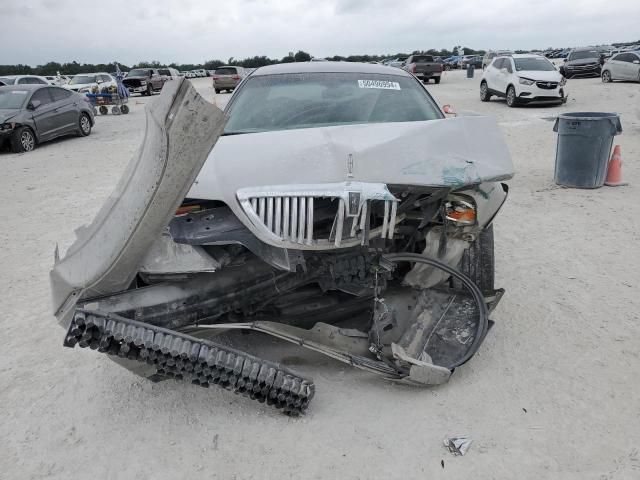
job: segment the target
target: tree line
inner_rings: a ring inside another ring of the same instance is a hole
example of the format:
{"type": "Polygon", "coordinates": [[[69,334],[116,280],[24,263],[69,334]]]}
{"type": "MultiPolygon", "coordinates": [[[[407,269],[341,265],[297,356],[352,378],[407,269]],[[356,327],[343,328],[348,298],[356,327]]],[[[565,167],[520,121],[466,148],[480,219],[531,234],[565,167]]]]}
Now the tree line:
{"type": "MultiPolygon", "coordinates": [[[[117,63],[122,71],[128,71],[133,68],[163,68],[170,67],[182,71],[186,71],[198,69],[214,70],[223,65],[241,66],[247,68],[257,68],[263,66],[280,63],[302,62],[311,60],[312,56],[307,52],[301,50],[281,58],[270,58],[266,56],[255,56],[242,59],[230,58],[225,62],[219,59],[209,60],[201,64],[185,64],[173,63],[167,64],[156,61],[143,61],[131,66],[118,62],[91,64],[74,61],[65,63],[51,62],[33,67],[25,64],[9,65],[0,65],[0,75],[18,75],[22,74],[45,75],[54,75],[58,72],[67,75],[75,75],[80,73],[99,72],[115,72],[117,63]]],[[[451,50],[436,50],[432,49],[424,51],[416,50],[412,52],[381,55],[359,55],[326,57],[327,60],[353,62],[378,62],[389,58],[406,57],[411,54],[427,54],[448,57],[457,53],[461,47],[455,47],[451,50]]],[[[469,55],[484,54],[484,50],[476,50],[463,46],[464,53],[469,55]]]]}

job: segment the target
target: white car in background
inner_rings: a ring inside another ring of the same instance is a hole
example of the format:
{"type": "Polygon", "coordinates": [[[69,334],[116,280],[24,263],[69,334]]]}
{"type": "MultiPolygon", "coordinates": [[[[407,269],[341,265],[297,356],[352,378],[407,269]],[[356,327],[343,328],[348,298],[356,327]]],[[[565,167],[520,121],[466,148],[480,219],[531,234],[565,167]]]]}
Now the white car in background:
{"type": "Polygon", "coordinates": [[[35,75],[8,75],[6,76],[0,76],[0,80],[6,85],[33,84],[50,84],[48,80],[44,77],[35,75]]]}
{"type": "Polygon", "coordinates": [[[613,56],[606,62],[602,68],[601,78],[604,83],[608,83],[617,80],[635,81],[640,82],[640,51],[630,52],[622,52],[613,56]]]}
{"type": "Polygon", "coordinates": [[[117,86],[115,79],[109,74],[105,72],[98,72],[96,73],[89,73],[77,74],[70,80],[68,84],[64,85],[64,88],[80,93],[89,93],[96,87],[101,92],[103,89],[112,87],[114,90],[117,86]]]}
{"type": "Polygon", "coordinates": [[[545,56],[526,54],[514,54],[514,55],[496,57],[483,74],[480,86],[480,100],[487,103],[493,96],[504,97],[508,106],[513,107],[520,104],[539,103],[554,103],[561,104],[566,103],[567,97],[565,90],[566,79],[561,75],[553,64],[545,56]]]}

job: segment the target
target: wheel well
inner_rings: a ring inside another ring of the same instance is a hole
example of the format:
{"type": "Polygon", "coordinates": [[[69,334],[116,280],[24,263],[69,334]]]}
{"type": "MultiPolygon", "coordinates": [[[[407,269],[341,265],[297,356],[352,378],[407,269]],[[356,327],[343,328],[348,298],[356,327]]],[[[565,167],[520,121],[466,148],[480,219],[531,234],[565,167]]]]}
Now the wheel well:
{"type": "Polygon", "coordinates": [[[515,87],[514,85],[510,83],[507,87],[506,92],[508,92],[509,88],[513,88],[515,93],[515,87]]]}

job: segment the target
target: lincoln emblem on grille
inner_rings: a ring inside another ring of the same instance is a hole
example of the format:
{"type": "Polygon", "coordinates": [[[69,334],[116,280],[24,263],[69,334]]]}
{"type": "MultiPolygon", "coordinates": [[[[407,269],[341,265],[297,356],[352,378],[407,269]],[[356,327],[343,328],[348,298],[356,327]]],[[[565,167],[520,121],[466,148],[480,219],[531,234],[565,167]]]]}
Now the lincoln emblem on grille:
{"type": "Polygon", "coordinates": [[[354,165],[353,154],[349,153],[351,154],[348,154],[347,164],[348,176],[350,178],[354,177],[353,176],[354,165]]]}

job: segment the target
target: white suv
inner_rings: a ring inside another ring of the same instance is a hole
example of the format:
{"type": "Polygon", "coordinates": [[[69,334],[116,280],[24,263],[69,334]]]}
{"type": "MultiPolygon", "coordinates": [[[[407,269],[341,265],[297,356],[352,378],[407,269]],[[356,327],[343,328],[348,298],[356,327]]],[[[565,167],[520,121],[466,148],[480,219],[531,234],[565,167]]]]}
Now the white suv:
{"type": "Polygon", "coordinates": [[[508,106],[513,107],[519,104],[538,103],[554,103],[561,104],[566,103],[567,97],[564,87],[567,80],[559,73],[551,62],[543,56],[526,54],[515,54],[511,56],[496,57],[488,68],[484,71],[480,86],[480,99],[485,102],[489,101],[492,96],[505,97],[508,106]]]}

